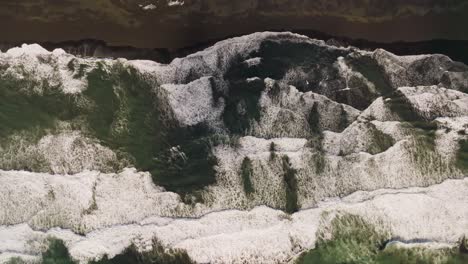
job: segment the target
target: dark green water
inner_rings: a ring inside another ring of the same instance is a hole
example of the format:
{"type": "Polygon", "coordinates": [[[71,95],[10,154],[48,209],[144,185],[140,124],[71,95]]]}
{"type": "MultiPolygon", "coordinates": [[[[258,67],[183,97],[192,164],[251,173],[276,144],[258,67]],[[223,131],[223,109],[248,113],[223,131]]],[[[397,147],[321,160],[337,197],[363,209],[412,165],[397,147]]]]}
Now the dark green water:
{"type": "Polygon", "coordinates": [[[350,215],[344,215],[334,219],[332,223],[333,230],[331,240],[325,239],[324,234],[320,234],[315,248],[305,253],[298,259],[297,264],[367,264],[430,264],[434,263],[449,264],[459,264],[468,263],[468,255],[463,250],[467,241],[464,239],[460,240],[460,247],[456,247],[449,249],[427,249],[392,247],[390,246],[386,248],[386,244],[392,239],[387,233],[378,229],[358,216],[350,215]]]}

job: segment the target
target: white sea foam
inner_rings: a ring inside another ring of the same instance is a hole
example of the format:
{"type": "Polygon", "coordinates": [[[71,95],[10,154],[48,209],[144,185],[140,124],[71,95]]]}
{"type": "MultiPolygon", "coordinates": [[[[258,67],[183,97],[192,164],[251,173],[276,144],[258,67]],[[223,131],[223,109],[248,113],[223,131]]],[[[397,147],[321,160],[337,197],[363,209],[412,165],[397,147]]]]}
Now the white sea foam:
{"type": "MultiPolygon", "coordinates": [[[[84,237],[62,229],[52,229],[46,232],[32,230],[30,226],[23,224],[0,227],[0,260],[6,260],[13,254],[38,254],[41,245],[47,236],[53,236],[64,240],[73,257],[83,262],[107,254],[111,257],[119,253],[133,242],[140,246],[149,245],[151,240],[155,236],[165,245],[169,247],[185,249],[194,260],[201,263],[231,263],[245,260],[266,263],[285,262],[304,250],[313,247],[316,239],[316,232],[323,223],[322,213],[348,213],[360,215],[370,222],[389,229],[394,236],[407,240],[416,239],[425,239],[433,242],[426,245],[453,245],[462,235],[467,234],[468,227],[467,216],[468,179],[462,180],[448,180],[441,184],[425,188],[410,188],[399,190],[379,190],[371,192],[358,192],[343,199],[321,204],[318,208],[304,210],[289,216],[280,211],[264,207],[258,207],[250,211],[231,210],[211,213],[196,219],[158,218],[153,217],[151,223],[142,224],[144,220],[125,224],[113,225],[90,232],[84,237]]],[[[117,197],[113,204],[123,205],[129,202],[117,197]]],[[[126,215],[131,216],[136,211],[130,210],[126,215]]],[[[112,205],[113,210],[120,210],[112,205]]]]}
{"type": "MultiPolygon", "coordinates": [[[[264,41],[308,43],[324,50],[347,51],[353,56],[370,56],[387,73],[390,89],[398,89],[424,117],[435,120],[438,126],[435,139],[436,156],[428,155],[427,164],[418,164],[412,152],[418,146],[402,124],[402,119],[389,108],[390,99],[378,98],[362,112],[350,106],[338,103],[326,96],[311,92],[303,92],[283,80],[264,79],[266,89],[260,96],[261,119],[253,121],[247,137],[240,137],[238,146],[218,145],[213,150],[218,160],[216,183],[201,190],[205,204],[183,204],[180,197],[154,184],[149,173],[128,169],[118,173],[103,173],[84,169],[96,169],[96,163],[105,163],[115,158],[115,153],[92,140],[83,139],[81,133],[63,132],[42,137],[35,148],[42,152],[52,171],[63,175],[14,171],[0,171],[0,263],[15,255],[27,259],[37,258],[48,236],[55,236],[65,241],[73,257],[83,262],[107,254],[111,257],[119,253],[133,242],[145,249],[156,236],[165,246],[185,249],[194,260],[204,263],[237,263],[245,261],[261,263],[281,263],[289,261],[301,252],[314,246],[323,213],[347,213],[358,214],[375,224],[389,229],[394,236],[405,240],[426,239],[432,242],[427,245],[453,245],[468,229],[468,179],[445,180],[450,177],[462,179],[463,174],[450,163],[459,147],[458,142],[468,130],[466,94],[453,90],[463,88],[464,83],[459,81],[454,87],[418,86],[422,78],[406,69],[424,60],[433,60],[435,64],[449,60],[442,56],[396,56],[385,51],[366,52],[327,46],[323,41],[313,40],[297,34],[264,32],[222,41],[211,47],[165,65],[150,61],[104,60],[78,58],[58,49],[50,52],[35,44],[12,49],[0,55],[0,63],[9,67],[1,73],[40,84],[44,80],[68,93],[78,93],[87,88],[86,73],[95,68],[98,60],[108,65],[119,63],[136,68],[156,90],[165,93],[168,105],[180,125],[190,126],[205,122],[223,131],[223,99],[214,100],[213,83],[224,93],[228,86],[223,77],[235,61],[243,61],[250,67],[260,66],[264,59],[251,57],[264,41]],[[284,156],[289,158],[289,165],[296,171],[299,212],[289,215],[271,208],[283,208],[285,203],[284,156]],[[310,139],[311,129],[307,119],[314,104],[320,117],[318,124],[323,131],[320,148],[310,139]],[[390,136],[396,143],[376,154],[368,153],[375,130],[390,136]],[[251,159],[253,173],[251,179],[255,192],[249,196],[244,193],[241,166],[245,158],[251,159]],[[83,140],[85,147],[73,149],[75,140],[83,140]],[[86,65],[83,76],[76,76],[76,68],[86,65]],[[277,84],[280,89],[277,98],[269,94],[277,84]],[[337,127],[341,121],[346,122],[347,128],[337,127]],[[419,188],[408,186],[432,186],[419,188]]],[[[372,90],[377,87],[347,63],[346,57],[341,57],[332,65],[340,74],[335,78],[355,78],[372,90]]],[[[446,70],[443,66],[432,69],[425,78],[439,78],[446,70]]],[[[259,77],[250,77],[245,81],[258,82],[259,77]]],[[[350,94],[354,88],[347,85],[343,88],[350,94]]],[[[41,93],[42,85],[35,85],[36,92],[41,93]]],[[[297,75],[292,68],[288,78],[297,75]]],[[[170,1],[180,6],[184,1],[170,1]]]]}
{"type": "Polygon", "coordinates": [[[176,0],[168,0],[167,5],[170,6],[182,6],[186,3],[184,1],[176,0]]]}

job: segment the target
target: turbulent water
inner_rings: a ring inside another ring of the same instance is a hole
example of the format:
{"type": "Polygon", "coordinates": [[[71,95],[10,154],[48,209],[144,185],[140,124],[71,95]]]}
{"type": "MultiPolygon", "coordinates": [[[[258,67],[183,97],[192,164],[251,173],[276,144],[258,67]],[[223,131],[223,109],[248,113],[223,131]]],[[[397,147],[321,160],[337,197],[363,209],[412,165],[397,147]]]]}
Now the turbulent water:
{"type": "MultiPolygon", "coordinates": [[[[196,263],[284,263],[316,258],[319,251],[298,259],[301,254],[315,247],[320,250],[340,234],[339,230],[346,224],[375,225],[376,241],[392,253],[393,246],[452,249],[468,231],[468,135],[468,66],[441,55],[397,56],[383,50],[367,51],[329,46],[323,42],[295,34],[265,32],[226,40],[204,50],[165,64],[141,60],[78,58],[59,49],[49,52],[38,45],[23,45],[0,54],[0,262],[16,257],[33,262],[40,259],[51,238],[62,240],[73,259],[82,263],[118,255],[131,245],[137,253],[153,249],[157,238],[159,249],[180,250],[196,263]]],[[[438,254],[440,264],[449,252],[438,254]]]]}

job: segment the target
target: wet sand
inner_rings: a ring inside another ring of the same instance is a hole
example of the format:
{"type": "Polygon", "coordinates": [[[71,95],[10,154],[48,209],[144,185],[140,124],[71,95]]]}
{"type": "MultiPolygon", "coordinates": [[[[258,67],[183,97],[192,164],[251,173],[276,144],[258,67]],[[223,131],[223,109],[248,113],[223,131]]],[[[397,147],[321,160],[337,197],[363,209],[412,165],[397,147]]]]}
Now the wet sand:
{"type": "Polygon", "coordinates": [[[131,46],[141,48],[162,48],[177,49],[232,36],[267,30],[280,31],[316,31],[325,32],[330,35],[380,42],[409,41],[417,41],[435,39],[468,40],[468,31],[464,25],[468,25],[468,16],[461,14],[455,15],[428,15],[420,17],[413,17],[378,23],[368,23],[350,22],[340,18],[332,17],[281,17],[273,19],[269,17],[254,16],[238,19],[230,17],[215,23],[204,23],[205,19],[201,16],[196,15],[181,17],[171,22],[160,20],[155,16],[145,16],[140,27],[127,27],[114,23],[88,19],[83,19],[78,22],[68,21],[48,22],[32,21],[26,21],[4,17],[0,17],[0,22],[4,29],[1,36],[0,41],[10,43],[33,42],[59,42],[71,40],[94,39],[101,40],[113,46],[131,46]]]}

